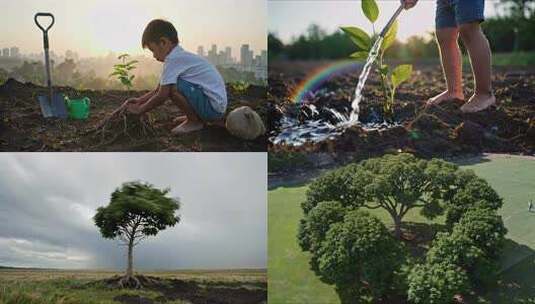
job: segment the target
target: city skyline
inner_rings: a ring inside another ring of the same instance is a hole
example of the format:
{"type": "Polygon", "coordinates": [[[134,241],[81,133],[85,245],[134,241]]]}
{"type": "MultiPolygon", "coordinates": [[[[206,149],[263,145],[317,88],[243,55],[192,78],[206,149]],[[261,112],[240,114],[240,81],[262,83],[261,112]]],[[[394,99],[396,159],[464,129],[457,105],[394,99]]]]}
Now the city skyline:
{"type": "Polygon", "coordinates": [[[213,43],[230,46],[233,52],[238,52],[242,44],[249,43],[256,49],[267,49],[266,31],[267,25],[267,5],[265,1],[259,0],[242,1],[238,0],[224,0],[215,2],[208,0],[201,0],[192,2],[183,0],[178,1],[166,0],[148,3],[142,0],[119,0],[111,2],[100,0],[85,2],[75,2],[63,0],[44,0],[39,2],[28,0],[2,3],[4,18],[0,19],[0,26],[16,30],[5,31],[0,34],[0,48],[17,46],[27,54],[40,53],[43,49],[42,33],[33,22],[34,13],[41,11],[52,12],[56,17],[55,23],[49,32],[50,50],[62,55],[68,50],[73,50],[83,57],[93,57],[104,56],[110,52],[138,55],[145,54],[150,55],[150,51],[141,49],[141,37],[145,26],[151,19],[162,18],[173,23],[177,29],[180,43],[185,49],[195,53],[197,45],[213,43]],[[178,4],[179,9],[171,11],[167,8],[178,4]],[[227,7],[233,7],[232,13],[222,14],[221,12],[229,11],[227,7]],[[203,12],[203,14],[192,14],[192,12],[203,12]]]}
{"type": "MultiPolygon", "coordinates": [[[[40,56],[44,56],[44,51],[42,50],[38,52],[25,52],[25,50],[21,50],[18,46],[3,47],[5,46],[0,45],[0,57],[13,57],[20,58],[40,56]],[[13,56],[13,50],[15,50],[15,56],[13,56]],[[7,52],[7,56],[5,55],[7,52]]],[[[63,53],[58,53],[52,50],[49,51],[51,57],[68,58],[76,58],[74,59],[83,58],[106,57],[117,52],[111,52],[97,56],[80,56],[76,50],[68,49],[63,53]]],[[[256,51],[251,49],[253,53],[253,58],[257,56],[261,56],[265,53],[267,56],[267,49],[261,49],[256,51]]],[[[194,50],[186,50],[192,53],[199,55],[202,55],[199,51],[200,49],[205,50],[203,45],[198,46],[196,53],[194,50]]],[[[225,49],[226,53],[235,54],[233,51],[228,52],[229,49],[232,50],[232,48],[226,45],[225,49]]],[[[239,57],[231,56],[234,62],[240,63],[239,57]]],[[[150,57],[148,54],[134,54],[134,56],[143,56],[150,57]]],[[[245,45],[251,45],[249,44],[242,44],[238,50],[240,50],[245,45]]],[[[203,56],[207,57],[208,53],[204,53],[203,56]]],[[[214,44],[210,44],[213,47],[218,45],[214,44]]],[[[223,52],[219,51],[217,55],[219,55],[223,52]]]]}
{"type": "MultiPolygon", "coordinates": [[[[234,69],[239,72],[246,72],[253,73],[255,78],[263,81],[267,80],[268,61],[267,50],[255,50],[249,49],[250,44],[245,44],[240,47],[240,53],[233,56],[232,50],[229,46],[223,47],[221,51],[216,44],[212,44],[210,50],[205,53],[203,46],[199,46],[197,50],[197,55],[202,54],[202,56],[217,67],[234,69]],[[246,57],[241,51],[245,48],[246,57]]],[[[50,57],[52,66],[57,66],[63,64],[70,58],[76,66],[79,72],[92,73],[96,76],[101,77],[107,77],[112,66],[117,60],[118,53],[109,53],[105,55],[96,57],[80,57],[76,51],[70,50],[66,50],[64,54],[59,54],[50,50],[50,57]]],[[[43,52],[37,53],[27,53],[16,46],[7,48],[0,47],[0,69],[5,69],[8,73],[18,67],[22,66],[24,62],[33,63],[39,62],[43,64],[44,58],[43,52]]],[[[152,57],[145,54],[131,56],[139,62],[139,68],[136,72],[137,75],[150,75],[159,74],[161,70],[161,63],[154,60],[152,57]]]]}
{"type": "MultiPolygon", "coordinates": [[[[224,51],[220,49],[217,44],[210,44],[210,48],[205,48],[205,45],[198,45],[196,54],[205,57],[209,59],[210,55],[215,56],[215,55],[220,56],[226,56],[227,59],[230,59],[230,63],[243,63],[242,56],[242,50],[244,46],[250,47],[250,44],[242,44],[239,49],[239,57],[235,56],[236,53],[232,51],[232,49],[228,46],[224,46],[224,51]]],[[[248,49],[252,54],[253,58],[267,56],[267,49],[253,50],[255,49],[248,49]]]]}
{"type": "Polygon", "coordinates": [[[206,53],[203,45],[197,47],[197,55],[206,59],[216,66],[228,68],[233,68],[241,72],[254,72],[255,78],[260,79],[267,80],[268,70],[268,59],[267,50],[260,50],[258,55],[255,55],[254,50],[250,49],[250,44],[243,44],[240,48],[239,59],[232,56],[232,51],[230,47],[224,47],[224,51],[222,50],[218,51],[218,45],[213,43],[206,53]]]}

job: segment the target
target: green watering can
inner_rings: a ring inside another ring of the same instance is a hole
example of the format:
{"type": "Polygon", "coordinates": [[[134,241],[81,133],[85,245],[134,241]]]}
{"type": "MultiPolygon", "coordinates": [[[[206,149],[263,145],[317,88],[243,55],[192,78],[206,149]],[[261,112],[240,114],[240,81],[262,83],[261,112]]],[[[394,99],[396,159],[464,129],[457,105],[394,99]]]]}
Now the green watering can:
{"type": "Polygon", "coordinates": [[[85,97],[81,99],[70,99],[66,96],[68,110],[70,118],[78,120],[83,120],[87,119],[89,115],[90,103],[90,99],[86,97],[85,97]]]}

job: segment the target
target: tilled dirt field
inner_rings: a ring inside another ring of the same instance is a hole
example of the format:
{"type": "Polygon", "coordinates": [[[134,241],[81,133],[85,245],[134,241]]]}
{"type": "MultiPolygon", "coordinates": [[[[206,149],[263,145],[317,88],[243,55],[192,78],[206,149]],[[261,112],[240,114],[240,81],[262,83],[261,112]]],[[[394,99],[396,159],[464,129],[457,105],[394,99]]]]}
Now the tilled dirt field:
{"type": "MultiPolygon", "coordinates": [[[[68,87],[57,87],[54,92],[60,92],[71,98],[88,97],[91,101],[91,116],[85,121],[74,120],[44,119],[41,114],[37,96],[47,94],[46,88],[27,83],[21,83],[9,78],[0,88],[0,151],[226,151],[267,151],[267,136],[262,136],[252,141],[246,141],[232,136],[223,127],[209,126],[200,131],[184,135],[173,135],[170,131],[177,124],[172,121],[180,114],[178,108],[169,101],[149,113],[150,132],[137,132],[131,128],[130,121],[113,125],[104,132],[95,130],[99,123],[128,98],[142,95],[144,92],[76,90],[68,87]]],[[[266,87],[249,86],[245,91],[235,91],[230,86],[227,90],[229,97],[229,111],[243,105],[249,106],[259,113],[263,120],[267,123],[266,87]]]]}
{"type": "MultiPolygon", "coordinates": [[[[267,283],[256,283],[249,285],[242,283],[223,283],[211,282],[206,284],[202,284],[192,281],[186,281],[174,279],[162,279],[154,277],[139,277],[144,290],[153,291],[160,294],[155,300],[138,295],[134,295],[126,293],[115,297],[114,300],[123,303],[140,304],[165,303],[169,301],[179,300],[194,304],[248,304],[267,303],[267,283]]],[[[110,280],[104,280],[105,284],[109,284],[110,280]]]]}
{"type": "MultiPolygon", "coordinates": [[[[445,86],[440,65],[421,65],[415,67],[412,77],[408,82],[401,85],[396,94],[395,119],[398,125],[390,128],[373,130],[366,130],[357,126],[351,127],[335,138],[316,143],[307,143],[297,146],[269,143],[269,151],[358,152],[367,155],[383,153],[387,151],[400,150],[413,152],[421,156],[451,156],[482,152],[535,154],[535,69],[496,68],[494,72],[493,86],[498,103],[496,107],[475,114],[463,114],[460,110],[461,103],[453,101],[430,107],[425,107],[425,100],[443,91],[445,86]]],[[[276,136],[280,131],[280,120],[284,116],[302,119],[310,116],[306,107],[294,104],[291,98],[297,86],[307,76],[307,72],[317,67],[320,63],[282,64],[270,64],[268,100],[271,104],[270,136],[276,136]]],[[[358,80],[358,70],[331,78],[323,83],[307,102],[314,105],[318,111],[312,119],[328,121],[334,119],[323,109],[331,108],[343,113],[349,113],[354,90],[358,80]]],[[[368,122],[378,115],[381,116],[383,99],[379,80],[377,74],[372,72],[366,84],[360,113],[361,121],[368,122]]],[[[465,68],[464,83],[466,99],[472,95],[473,82],[470,69],[465,68]]]]}

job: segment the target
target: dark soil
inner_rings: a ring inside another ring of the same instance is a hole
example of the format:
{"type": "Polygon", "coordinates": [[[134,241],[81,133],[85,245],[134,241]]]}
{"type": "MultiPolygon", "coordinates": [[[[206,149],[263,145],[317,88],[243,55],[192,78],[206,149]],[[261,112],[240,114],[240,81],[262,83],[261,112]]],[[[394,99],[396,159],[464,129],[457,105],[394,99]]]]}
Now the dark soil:
{"type": "MultiPolygon", "coordinates": [[[[445,157],[484,152],[495,153],[535,154],[535,69],[528,69],[512,71],[502,68],[495,68],[493,81],[494,91],[498,102],[497,107],[473,114],[463,114],[460,110],[461,103],[453,101],[425,108],[425,100],[443,91],[445,86],[440,65],[416,66],[410,81],[401,85],[397,92],[394,119],[400,125],[386,129],[370,131],[359,127],[352,127],[344,131],[341,136],[318,143],[313,143],[296,146],[268,144],[271,151],[342,152],[354,152],[371,155],[400,150],[412,152],[424,157],[438,156],[445,157]]],[[[278,134],[281,117],[286,116],[302,119],[310,119],[310,114],[306,107],[293,104],[291,100],[292,92],[298,85],[317,64],[299,64],[293,68],[291,63],[270,64],[268,99],[271,113],[270,132],[272,136],[278,134]]],[[[348,113],[360,70],[332,77],[321,85],[307,103],[315,105],[318,110],[313,119],[331,120],[322,109],[333,108],[342,113],[348,113]]],[[[364,89],[364,97],[361,103],[361,122],[371,122],[377,115],[382,116],[382,105],[383,99],[379,80],[376,73],[372,71],[364,89]]],[[[472,95],[473,80],[468,67],[465,71],[464,79],[466,99],[472,95]]]]}
{"type": "MultiPolygon", "coordinates": [[[[216,282],[202,283],[172,279],[163,279],[155,277],[145,276],[137,276],[142,286],[143,290],[153,291],[162,294],[155,299],[151,299],[137,295],[125,294],[115,297],[114,300],[122,303],[141,304],[164,303],[169,301],[180,300],[191,302],[193,304],[244,304],[267,303],[267,283],[254,283],[250,284],[242,283],[220,283],[216,282]]],[[[97,282],[98,284],[102,284],[108,288],[117,288],[120,277],[115,277],[110,279],[97,282]]],[[[92,282],[93,286],[96,283],[92,282]]]]}
{"type": "MultiPolygon", "coordinates": [[[[129,97],[141,96],[144,92],[76,90],[69,87],[58,87],[54,90],[72,98],[87,97],[91,100],[90,117],[85,121],[74,120],[46,119],[42,117],[37,96],[47,94],[46,88],[29,83],[21,83],[9,78],[0,88],[0,151],[267,151],[267,137],[263,136],[253,141],[246,141],[232,136],[223,127],[209,126],[200,131],[178,136],[171,134],[171,129],[176,125],[173,120],[179,113],[179,109],[169,101],[150,112],[151,129],[155,132],[128,132],[124,135],[125,128],[124,124],[115,124],[104,132],[92,132],[99,123],[116,109],[129,97]]],[[[266,124],[267,118],[266,87],[251,86],[243,91],[236,91],[229,87],[227,89],[229,100],[229,111],[243,105],[249,106],[259,113],[266,124]]]]}

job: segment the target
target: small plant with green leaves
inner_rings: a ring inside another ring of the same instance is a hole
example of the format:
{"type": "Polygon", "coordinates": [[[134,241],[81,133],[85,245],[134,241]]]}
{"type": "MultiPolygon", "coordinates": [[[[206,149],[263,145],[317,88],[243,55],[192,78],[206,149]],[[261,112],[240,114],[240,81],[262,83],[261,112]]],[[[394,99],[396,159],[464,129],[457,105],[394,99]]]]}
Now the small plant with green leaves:
{"type": "Polygon", "coordinates": [[[230,88],[236,93],[239,94],[243,94],[246,92],[250,85],[251,84],[245,81],[238,81],[229,84],[230,88]]]}
{"type": "Polygon", "coordinates": [[[139,62],[136,60],[129,60],[130,54],[123,54],[119,56],[118,55],[118,59],[122,61],[122,63],[113,65],[114,71],[108,76],[111,77],[116,76],[117,79],[125,86],[128,91],[132,89],[133,85],[133,80],[136,76],[129,73],[136,68],[135,64],[139,62]]]}
{"type": "MultiPolygon", "coordinates": [[[[396,39],[398,24],[396,20],[383,38],[376,61],[378,74],[380,75],[381,85],[384,97],[383,110],[385,119],[390,120],[393,118],[394,110],[395,93],[400,84],[409,79],[412,72],[412,65],[408,64],[403,64],[398,66],[393,69],[385,63],[384,58],[385,53],[393,44],[396,39]]],[[[348,35],[351,40],[357,47],[358,51],[350,55],[350,57],[359,60],[367,60],[374,44],[380,38],[375,29],[375,24],[379,15],[379,9],[375,0],[362,0],[361,7],[364,14],[372,24],[373,34],[371,36],[363,30],[357,27],[341,27],[341,30],[348,35]]]]}

